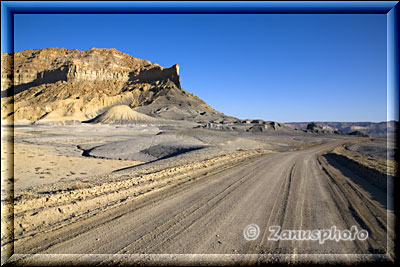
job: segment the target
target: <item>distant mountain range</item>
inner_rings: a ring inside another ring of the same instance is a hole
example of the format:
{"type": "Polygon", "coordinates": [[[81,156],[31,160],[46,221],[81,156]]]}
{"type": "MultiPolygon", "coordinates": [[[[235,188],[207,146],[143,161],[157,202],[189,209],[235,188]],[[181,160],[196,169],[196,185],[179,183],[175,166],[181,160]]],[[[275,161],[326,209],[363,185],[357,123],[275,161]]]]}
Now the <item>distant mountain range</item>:
{"type": "MultiPolygon", "coordinates": [[[[370,136],[384,136],[387,134],[391,135],[395,134],[398,126],[398,121],[390,121],[388,122],[377,122],[379,123],[371,122],[313,122],[322,127],[326,126],[343,131],[345,133],[349,133],[357,130],[366,134],[370,136]]],[[[290,127],[304,130],[310,122],[290,122],[284,124],[290,127]]]]}

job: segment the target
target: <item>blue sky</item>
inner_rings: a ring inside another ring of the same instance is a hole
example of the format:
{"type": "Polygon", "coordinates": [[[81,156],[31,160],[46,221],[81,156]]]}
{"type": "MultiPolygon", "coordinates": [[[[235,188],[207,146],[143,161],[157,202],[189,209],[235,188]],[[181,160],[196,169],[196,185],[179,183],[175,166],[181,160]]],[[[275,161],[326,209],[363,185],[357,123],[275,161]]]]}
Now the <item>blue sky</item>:
{"type": "Polygon", "coordinates": [[[181,83],[184,89],[198,96],[214,108],[226,114],[242,118],[256,118],[283,122],[300,121],[386,121],[386,15],[227,15],[137,15],[91,15],[65,14],[61,15],[15,14],[14,19],[14,50],[54,47],[85,50],[95,47],[100,48],[114,48],[136,57],[143,58],[167,67],[176,63],[180,65],[181,83]]]}

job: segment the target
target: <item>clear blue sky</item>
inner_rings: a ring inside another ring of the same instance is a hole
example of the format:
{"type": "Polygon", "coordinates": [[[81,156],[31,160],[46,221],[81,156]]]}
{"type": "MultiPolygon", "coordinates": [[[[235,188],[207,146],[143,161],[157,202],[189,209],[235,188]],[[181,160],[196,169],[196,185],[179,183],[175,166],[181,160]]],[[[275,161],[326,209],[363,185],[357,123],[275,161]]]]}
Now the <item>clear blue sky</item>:
{"type": "Polygon", "coordinates": [[[100,48],[113,48],[139,58],[144,58],[167,68],[176,63],[180,65],[181,82],[184,89],[198,96],[214,108],[226,114],[242,118],[257,118],[282,122],[299,121],[386,121],[386,15],[214,15],[65,15],[15,14],[14,37],[15,52],[27,49],[54,47],[85,50],[95,47],[100,48]]]}

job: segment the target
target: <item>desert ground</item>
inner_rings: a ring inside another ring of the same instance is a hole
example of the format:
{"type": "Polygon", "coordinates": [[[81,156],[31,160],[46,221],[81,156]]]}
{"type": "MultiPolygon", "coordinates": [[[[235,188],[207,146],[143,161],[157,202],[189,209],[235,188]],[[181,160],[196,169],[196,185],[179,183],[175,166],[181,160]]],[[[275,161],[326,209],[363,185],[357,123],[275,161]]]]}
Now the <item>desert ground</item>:
{"type": "Polygon", "coordinates": [[[203,262],[229,265],[234,260],[246,265],[258,262],[302,262],[306,261],[347,262],[375,260],[393,260],[393,200],[391,188],[397,166],[394,160],[395,141],[385,138],[370,138],[331,134],[317,134],[285,129],[260,132],[248,132],[195,128],[191,123],[165,126],[155,125],[115,125],[78,123],[74,125],[37,125],[25,124],[2,127],[2,171],[2,222],[2,246],[3,256],[13,246],[14,252],[10,262],[17,265],[62,263],[73,264],[94,263],[98,264],[151,263],[186,264],[203,262]],[[287,230],[328,229],[335,225],[338,229],[349,229],[354,225],[369,232],[367,240],[341,241],[329,240],[322,244],[308,240],[269,240],[269,226],[279,226],[287,230]],[[243,232],[248,224],[257,224],[260,230],[258,239],[249,241],[244,238],[243,232]]]}
{"type": "MultiPolygon", "coordinates": [[[[199,97],[182,87],[178,64],[167,67],[125,53],[113,48],[69,49],[52,47],[1,54],[1,191],[1,263],[14,266],[149,265],[252,265],[275,262],[361,263],[369,260],[393,261],[394,232],[393,185],[397,168],[395,159],[396,143],[390,138],[368,136],[395,132],[397,122],[369,123],[365,124],[330,122],[334,124],[298,123],[287,124],[255,118],[236,118],[214,109],[199,97]],[[333,237],[324,236],[329,229],[336,229],[333,237]],[[278,226],[281,236],[270,235],[278,226]]],[[[244,98],[250,88],[242,88],[244,98]]],[[[246,109],[240,103],[237,109],[246,109]]],[[[292,113],[300,109],[293,107],[292,113]]]]}

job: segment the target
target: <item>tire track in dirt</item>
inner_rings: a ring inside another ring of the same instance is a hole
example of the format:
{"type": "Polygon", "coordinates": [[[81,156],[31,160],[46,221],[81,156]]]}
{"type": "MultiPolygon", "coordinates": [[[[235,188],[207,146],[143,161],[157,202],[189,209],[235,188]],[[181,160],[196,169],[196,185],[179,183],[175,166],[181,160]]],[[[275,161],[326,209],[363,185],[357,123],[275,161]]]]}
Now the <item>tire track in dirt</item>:
{"type": "MultiPolygon", "coordinates": [[[[178,184],[162,193],[149,195],[143,200],[133,200],[116,208],[113,214],[122,215],[91,228],[89,224],[94,218],[77,222],[78,226],[87,227],[87,231],[78,233],[71,238],[53,242],[51,247],[42,247],[41,253],[115,253],[122,254],[143,253],[155,255],[168,254],[252,254],[265,261],[281,260],[296,262],[304,258],[302,254],[314,255],[330,254],[330,261],[340,260],[349,261],[362,257],[363,254],[386,253],[386,234],[391,231],[384,220],[388,212],[359,187],[332,166],[328,165],[320,155],[344,142],[334,141],[299,151],[270,154],[259,157],[200,179],[194,179],[186,183],[178,184]],[[269,227],[277,225],[289,230],[324,229],[334,226],[342,230],[349,229],[353,225],[370,233],[368,240],[342,241],[327,241],[323,244],[313,241],[285,240],[269,241],[269,227]],[[243,229],[252,222],[260,227],[260,236],[255,241],[247,241],[243,236],[243,229]]],[[[28,251],[37,245],[30,244],[24,247],[24,251],[28,251]]],[[[113,259],[111,254],[103,263],[113,259]]]]}

